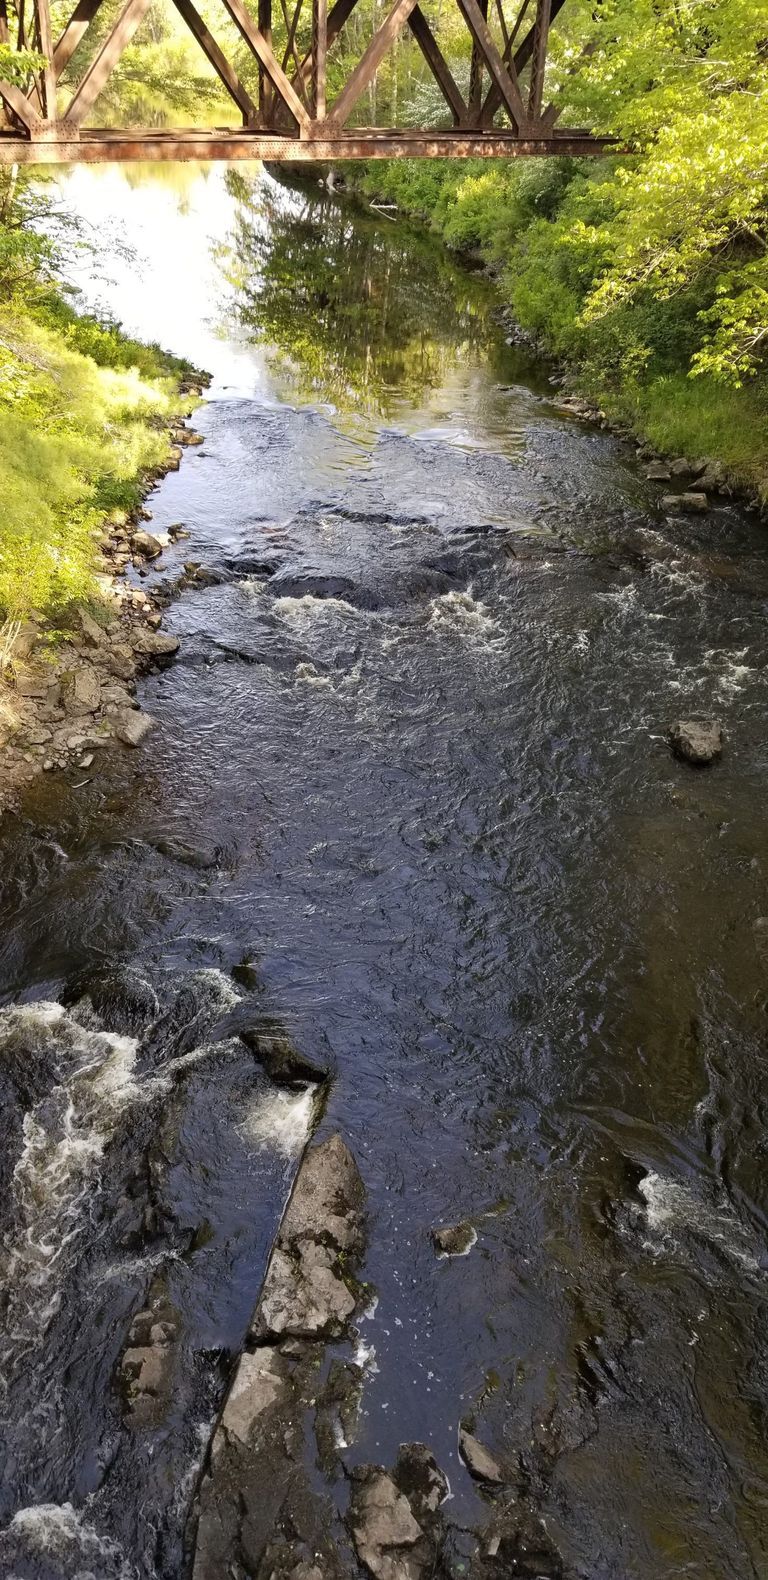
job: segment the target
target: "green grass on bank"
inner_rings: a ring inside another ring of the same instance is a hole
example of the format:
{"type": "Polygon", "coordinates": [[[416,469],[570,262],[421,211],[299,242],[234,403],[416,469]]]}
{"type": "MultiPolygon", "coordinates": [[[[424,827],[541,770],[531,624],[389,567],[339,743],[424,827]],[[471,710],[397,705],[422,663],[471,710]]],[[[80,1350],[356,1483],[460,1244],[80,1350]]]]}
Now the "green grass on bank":
{"type": "Polygon", "coordinates": [[[132,511],[140,502],[147,475],[168,453],[167,424],[187,403],[179,391],[179,377],[194,373],[192,366],[124,336],[117,326],[79,315],[59,296],[47,290],[35,295],[30,305],[11,304],[0,313],[0,618],[14,620],[33,608],[53,615],[72,600],[89,596],[93,585],[94,535],[110,513],[132,511]]]}
{"type": "Polygon", "coordinates": [[[720,461],[738,483],[768,501],[768,373],[764,368],[738,386],[692,370],[707,333],[707,317],[726,280],[742,262],[733,249],[705,261],[692,278],[669,296],[637,291],[632,300],[596,321],[584,316],[584,307],[606,263],[606,240],[620,185],[616,160],[584,161],[556,159],[502,162],[396,161],[352,166],[352,185],[369,197],[396,204],[403,213],[424,220],[454,250],[495,266],[502,296],[518,324],[572,371],[577,386],[617,421],[626,424],[664,453],[720,461]]]}

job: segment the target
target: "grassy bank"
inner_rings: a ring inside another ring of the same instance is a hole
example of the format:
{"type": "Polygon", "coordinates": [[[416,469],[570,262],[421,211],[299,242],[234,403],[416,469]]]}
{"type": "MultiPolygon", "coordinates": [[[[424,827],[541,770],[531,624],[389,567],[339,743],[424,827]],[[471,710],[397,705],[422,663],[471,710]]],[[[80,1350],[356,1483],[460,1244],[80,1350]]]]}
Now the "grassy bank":
{"type": "Polygon", "coordinates": [[[627,425],[663,453],[720,461],[741,487],[768,500],[768,375],[759,367],[742,379],[726,378],[705,364],[711,315],[735,269],[748,267],[747,249],[705,259],[693,275],[670,294],[640,289],[603,316],[590,316],[589,305],[608,265],[607,222],[615,210],[623,179],[618,158],[595,163],[560,159],[505,164],[399,161],[355,167],[353,184],[368,197],[395,204],[401,212],[424,220],[451,248],[492,265],[515,322],[568,367],[579,390],[616,421],[627,425]]]}
{"type": "Polygon", "coordinates": [[[169,456],[169,422],[189,404],[179,387],[195,370],[154,347],[144,346],[123,335],[118,328],[78,314],[54,290],[41,288],[0,307],[0,564],[0,619],[15,620],[33,608],[53,617],[65,604],[88,596],[93,586],[95,539],[107,518],[128,517],[138,506],[149,475],[169,456]]]}

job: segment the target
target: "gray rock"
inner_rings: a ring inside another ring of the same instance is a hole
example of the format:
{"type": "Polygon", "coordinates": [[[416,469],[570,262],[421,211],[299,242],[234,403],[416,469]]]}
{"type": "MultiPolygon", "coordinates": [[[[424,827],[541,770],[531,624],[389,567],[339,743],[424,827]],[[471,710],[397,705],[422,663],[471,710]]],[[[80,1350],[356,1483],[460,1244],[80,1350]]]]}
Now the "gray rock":
{"type": "Polygon", "coordinates": [[[356,1299],[337,1270],[337,1255],[334,1250],[310,1241],[293,1257],[278,1248],[273,1253],[258,1310],[258,1336],[267,1333],[276,1337],[287,1335],[309,1338],[340,1337],[356,1307],[356,1299]]]}
{"type": "Polygon", "coordinates": [[[107,708],[134,710],[138,705],[131,693],[123,687],[110,685],[103,688],[102,693],[102,702],[107,708]]]}
{"type": "Polygon", "coordinates": [[[492,1484],[501,1484],[505,1478],[498,1462],[473,1434],[464,1428],[459,1429],[459,1451],[471,1475],[477,1480],[492,1484]]]}
{"type": "Polygon", "coordinates": [[[153,657],[169,657],[175,654],[179,649],[180,644],[178,638],[168,633],[150,630],[140,630],[132,637],[132,645],[134,652],[153,657]]]}
{"type": "Polygon", "coordinates": [[[136,673],[137,665],[133,650],[126,644],[117,644],[103,652],[100,656],[100,662],[105,669],[117,678],[124,681],[133,679],[136,673]]]}
{"type": "Polygon", "coordinates": [[[133,534],[130,541],[132,549],[135,553],[147,559],[157,558],[162,552],[163,545],[156,537],[141,528],[133,534]]]}
{"type": "Polygon", "coordinates": [[[106,633],[104,629],[85,608],[79,608],[77,612],[81,630],[87,641],[94,647],[98,648],[106,641],[106,633]]]}
{"type": "Polygon", "coordinates": [[[253,1353],[246,1352],[242,1355],[229,1392],[220,1425],[224,1432],[246,1445],[252,1436],[260,1417],[272,1406],[286,1403],[291,1395],[291,1387],[286,1372],[286,1364],[272,1347],[264,1347],[253,1353]]]}
{"type": "Polygon", "coordinates": [[[354,1158],[339,1134],[334,1135],[309,1151],[302,1166],[281,1227],[278,1244],[289,1247],[304,1237],[321,1237],[348,1254],[360,1250],[362,1242],[361,1208],[364,1200],[364,1187],[354,1158]]]}
{"type": "Polygon", "coordinates": [[[82,667],[73,672],[70,685],[65,693],[65,702],[68,712],[75,714],[84,714],[96,712],[99,707],[101,699],[101,686],[97,673],[90,668],[82,667]]]}
{"type": "Polygon", "coordinates": [[[715,720],[696,718],[675,721],[670,730],[669,737],[674,753],[679,757],[695,765],[705,765],[711,763],[721,755],[723,747],[723,727],[715,720]]]}
{"type": "Polygon", "coordinates": [[[670,494],[662,496],[661,507],[666,510],[679,511],[688,514],[702,513],[707,511],[709,507],[709,502],[706,494],[702,492],[687,491],[679,494],[670,494]]]}
{"type": "Polygon", "coordinates": [[[654,461],[646,468],[645,475],[648,480],[661,481],[669,481],[672,475],[671,471],[668,465],[661,461],[654,461]]]}
{"type": "Polygon", "coordinates": [[[20,697],[32,699],[44,699],[47,695],[50,684],[50,678],[48,674],[37,671],[16,672],[15,686],[17,693],[20,697]]]}
{"type": "Polygon", "coordinates": [[[112,721],[112,731],[116,738],[124,744],[133,748],[137,748],[151,731],[155,728],[156,720],[142,711],[127,710],[117,714],[112,721]]]}
{"type": "Polygon", "coordinates": [[[453,1226],[443,1226],[432,1229],[432,1239],[438,1253],[445,1256],[465,1256],[477,1242],[477,1232],[469,1222],[463,1222],[453,1226]]]}
{"type": "Polygon", "coordinates": [[[354,1472],[354,1488],[348,1516],[348,1523],[358,1558],[377,1580],[418,1580],[425,1569],[425,1559],[413,1551],[422,1540],[423,1533],[412,1512],[409,1502],[390,1475],[378,1467],[362,1467],[354,1472]]]}
{"type": "Polygon", "coordinates": [[[692,463],[687,459],[682,456],[671,461],[669,469],[672,477],[679,478],[684,478],[696,476],[696,469],[692,463]]]}

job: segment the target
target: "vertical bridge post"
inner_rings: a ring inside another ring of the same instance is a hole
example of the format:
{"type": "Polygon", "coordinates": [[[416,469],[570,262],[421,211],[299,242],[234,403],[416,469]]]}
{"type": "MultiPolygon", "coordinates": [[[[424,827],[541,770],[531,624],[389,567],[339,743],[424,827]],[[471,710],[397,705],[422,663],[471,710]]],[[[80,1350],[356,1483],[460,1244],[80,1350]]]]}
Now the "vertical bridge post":
{"type": "Polygon", "coordinates": [[[326,113],[326,64],[328,31],[327,0],[313,0],[312,9],[312,95],[311,99],[313,115],[316,122],[324,121],[326,113]]]}

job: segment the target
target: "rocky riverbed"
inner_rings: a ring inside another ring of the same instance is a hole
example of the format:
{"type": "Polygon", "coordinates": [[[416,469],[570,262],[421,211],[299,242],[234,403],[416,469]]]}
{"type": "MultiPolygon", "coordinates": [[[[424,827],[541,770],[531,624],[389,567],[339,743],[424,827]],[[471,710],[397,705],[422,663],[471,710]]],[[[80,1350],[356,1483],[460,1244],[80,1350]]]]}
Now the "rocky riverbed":
{"type": "MultiPolygon", "coordinates": [[[[146,591],[141,584],[150,566],[157,568],[164,549],[189,535],[181,524],[157,536],[146,529],[153,516],[146,507],[132,520],[120,515],[107,520],[95,543],[94,599],[87,605],[67,611],[55,628],[35,614],[9,628],[0,691],[0,815],[17,804],[20,793],[41,772],[52,773],[74,769],[87,774],[98,772],[100,753],[113,745],[137,749],[155,725],[136,700],[136,679],[171,660],[179,649],[179,639],[161,630],[164,609],[181,590],[195,580],[198,568],[192,564],[181,574],[146,591]]],[[[201,437],[188,425],[173,427],[168,458],[152,480],[153,485],[180,467],[185,449],[202,443],[201,437]]]]}

